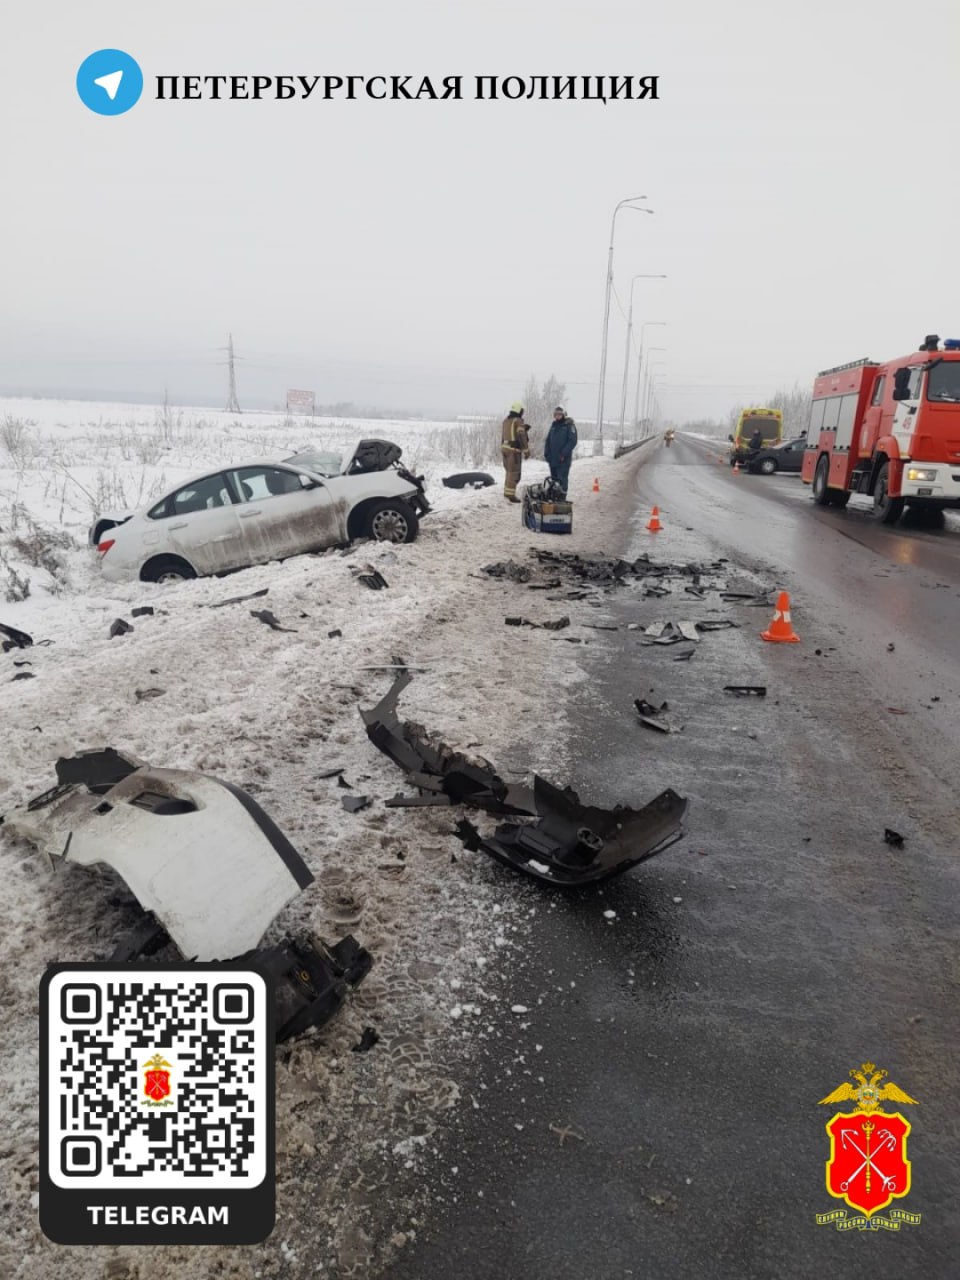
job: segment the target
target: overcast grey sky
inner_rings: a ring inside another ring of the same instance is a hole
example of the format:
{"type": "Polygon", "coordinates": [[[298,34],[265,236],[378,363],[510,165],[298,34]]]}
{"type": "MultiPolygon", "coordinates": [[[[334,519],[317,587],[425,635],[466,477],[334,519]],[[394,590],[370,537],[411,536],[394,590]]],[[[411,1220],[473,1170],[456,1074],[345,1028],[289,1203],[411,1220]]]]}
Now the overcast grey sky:
{"type": "MultiPolygon", "coordinates": [[[[668,273],[668,281],[637,281],[634,322],[667,320],[647,341],[667,348],[662,407],[677,419],[716,414],[849,359],[902,355],[930,332],[960,337],[956,62],[960,36],[958,0],[809,0],[788,4],[764,0],[510,0],[356,0],[352,3],[166,0],[163,6],[92,0],[10,9],[0,55],[5,193],[0,205],[0,387],[116,389],[218,403],[226,383],[217,348],[234,332],[241,401],[281,402],[287,386],[313,388],[321,401],[499,412],[534,374],[565,379],[574,416],[595,414],[609,219],[618,199],[644,193],[656,215],[620,214],[613,267],[624,308],[631,274],[668,273]],[[156,102],[151,95],[156,74],[464,76],[659,75],[660,102],[420,101],[156,102]],[[82,106],[73,84],[81,60],[103,46],[129,51],[145,71],[144,97],[127,115],[101,118],[82,106]]],[[[626,325],[613,303],[606,411],[617,413],[626,325]]]]}

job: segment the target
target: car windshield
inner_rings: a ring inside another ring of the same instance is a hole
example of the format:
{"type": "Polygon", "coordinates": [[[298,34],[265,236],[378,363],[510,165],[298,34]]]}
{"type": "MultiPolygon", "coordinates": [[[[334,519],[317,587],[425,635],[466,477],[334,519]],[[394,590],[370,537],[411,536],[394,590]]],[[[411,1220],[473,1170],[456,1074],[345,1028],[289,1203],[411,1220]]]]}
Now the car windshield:
{"type": "Polygon", "coordinates": [[[322,451],[309,448],[285,458],[284,462],[293,466],[303,467],[319,475],[326,477],[340,475],[342,471],[343,459],[343,454],[322,451]]]}
{"type": "Polygon", "coordinates": [[[960,361],[942,361],[929,370],[927,382],[927,400],[934,402],[960,403],[960,361]]]}

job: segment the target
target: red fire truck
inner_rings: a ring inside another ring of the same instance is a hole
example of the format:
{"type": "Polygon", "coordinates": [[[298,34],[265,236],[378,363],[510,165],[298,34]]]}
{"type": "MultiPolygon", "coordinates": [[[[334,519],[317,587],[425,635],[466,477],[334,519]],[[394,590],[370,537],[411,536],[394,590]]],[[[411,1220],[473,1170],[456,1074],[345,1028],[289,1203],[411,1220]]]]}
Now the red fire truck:
{"type": "Polygon", "coordinates": [[[906,505],[932,513],[960,506],[960,340],[946,340],[941,351],[939,336],[930,334],[918,351],[881,365],[865,359],[819,373],[814,384],[812,408],[802,469],[803,483],[812,484],[814,501],[823,506],[845,506],[853,492],[873,496],[874,515],[881,523],[895,524],[906,505]]]}

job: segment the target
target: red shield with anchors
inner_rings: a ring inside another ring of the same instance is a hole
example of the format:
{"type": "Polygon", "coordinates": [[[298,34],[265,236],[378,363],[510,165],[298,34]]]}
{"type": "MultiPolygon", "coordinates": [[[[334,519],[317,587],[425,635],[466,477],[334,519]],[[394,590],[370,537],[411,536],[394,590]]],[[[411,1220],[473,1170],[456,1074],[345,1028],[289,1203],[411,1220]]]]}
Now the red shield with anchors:
{"type": "Polygon", "coordinates": [[[901,1114],[875,1111],[868,1113],[837,1114],[825,1126],[831,1140],[831,1155],[826,1167],[827,1191],[867,1217],[885,1208],[895,1199],[907,1195],[911,1184],[911,1167],[906,1155],[906,1141],[912,1127],[901,1114]]]}

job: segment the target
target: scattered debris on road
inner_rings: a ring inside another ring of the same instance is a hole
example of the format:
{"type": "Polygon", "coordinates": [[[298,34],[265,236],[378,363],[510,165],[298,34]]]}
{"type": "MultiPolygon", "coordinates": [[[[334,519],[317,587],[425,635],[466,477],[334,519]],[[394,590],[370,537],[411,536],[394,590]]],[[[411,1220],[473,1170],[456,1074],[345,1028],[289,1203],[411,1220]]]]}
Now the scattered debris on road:
{"type": "Polygon", "coordinates": [[[504,617],[504,625],[515,627],[523,626],[554,631],[558,631],[569,627],[571,621],[569,616],[564,616],[556,620],[539,623],[534,622],[519,616],[504,617]]]}
{"type": "Polygon", "coordinates": [[[269,610],[251,610],[250,615],[257,619],[275,631],[282,632],[291,632],[295,633],[297,629],[288,628],[281,625],[279,621],[273,613],[269,610]]]}
{"type": "Polygon", "coordinates": [[[154,699],[164,695],[166,691],[158,687],[152,687],[145,689],[135,689],[135,697],[138,702],[154,699]]]}
{"type": "Polygon", "coordinates": [[[2,650],[6,652],[12,649],[31,647],[34,643],[33,638],[28,634],[17,629],[4,624],[0,624],[0,633],[8,638],[2,642],[2,650]]]}
{"type": "Polygon", "coordinates": [[[227,606],[248,601],[252,599],[259,598],[267,595],[270,588],[264,588],[248,594],[230,598],[220,601],[211,603],[206,607],[217,608],[227,606]]]}
{"type": "Polygon", "coordinates": [[[884,839],[885,843],[895,848],[904,848],[905,837],[898,832],[887,827],[884,832],[884,839]]]}
{"type": "Polygon", "coordinates": [[[481,472],[464,472],[455,474],[442,478],[442,483],[444,487],[456,489],[489,487],[496,483],[493,477],[487,473],[481,472]]]}
{"type": "Polygon", "coordinates": [[[131,610],[132,617],[151,616],[155,615],[155,609],[151,606],[138,606],[131,610]]]}
{"type": "Polygon", "coordinates": [[[341,801],[343,808],[348,812],[355,813],[369,806],[371,800],[365,795],[359,795],[357,796],[343,797],[341,801]]]}
{"type": "Polygon", "coordinates": [[[506,865],[547,883],[565,887],[600,881],[619,875],[641,862],[661,852],[683,836],[681,824],[688,802],[668,788],[640,811],[621,805],[610,811],[582,804],[573,789],[561,790],[535,774],[533,792],[535,809],[540,819],[535,823],[511,823],[499,825],[492,836],[484,837],[472,823],[462,818],[454,830],[469,851],[482,850],[506,865]]]}
{"type": "Polygon", "coordinates": [[[360,1040],[357,1044],[353,1045],[351,1051],[358,1053],[365,1053],[370,1051],[379,1041],[380,1037],[376,1030],[370,1026],[365,1026],[362,1031],[360,1040]]]}
{"type": "Polygon", "coordinates": [[[355,576],[355,580],[373,590],[379,590],[390,587],[387,581],[372,565],[366,565],[363,570],[358,570],[355,566],[351,570],[355,576]]]}
{"type": "Polygon", "coordinates": [[[723,687],[725,691],[730,692],[739,696],[747,696],[754,695],[760,697],[766,697],[767,693],[767,687],[760,685],[728,685],[723,687]]]}
{"type": "Polygon", "coordinates": [[[134,631],[134,627],[122,618],[117,618],[111,625],[109,633],[109,637],[114,638],[134,631]]]}
{"type": "MultiPolygon", "coordinates": [[[[522,566],[511,560],[492,564],[483,567],[482,571],[491,577],[504,578],[520,583],[528,583],[531,576],[530,568],[522,566]]],[[[559,586],[559,580],[556,581],[559,586]]]]}

